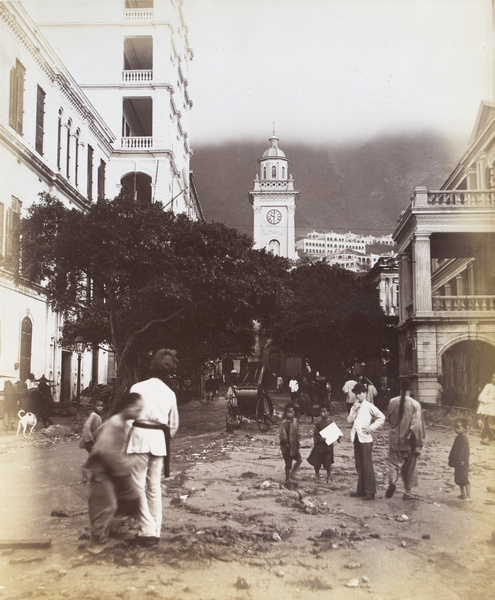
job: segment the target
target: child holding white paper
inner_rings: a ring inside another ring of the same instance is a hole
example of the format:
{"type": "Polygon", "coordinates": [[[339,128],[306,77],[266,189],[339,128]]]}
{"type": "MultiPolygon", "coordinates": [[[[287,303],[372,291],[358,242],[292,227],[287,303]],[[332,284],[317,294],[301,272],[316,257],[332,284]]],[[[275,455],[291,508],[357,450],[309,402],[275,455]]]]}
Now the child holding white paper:
{"type": "MultiPolygon", "coordinates": [[[[326,482],[329,483],[331,475],[331,466],[334,461],[334,454],[333,443],[328,445],[325,439],[320,433],[320,432],[332,423],[328,407],[323,405],[320,409],[320,414],[321,420],[315,424],[314,435],[314,446],[307,460],[314,468],[316,477],[320,477],[320,470],[322,466],[327,472],[326,482]]],[[[340,442],[340,436],[337,441],[340,442]]]]}

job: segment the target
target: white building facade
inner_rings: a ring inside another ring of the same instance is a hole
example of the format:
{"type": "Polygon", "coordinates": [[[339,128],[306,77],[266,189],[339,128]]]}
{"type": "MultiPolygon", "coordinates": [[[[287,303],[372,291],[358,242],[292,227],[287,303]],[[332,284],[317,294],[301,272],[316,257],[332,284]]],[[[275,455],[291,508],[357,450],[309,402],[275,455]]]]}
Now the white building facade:
{"type": "MultiPolygon", "coordinates": [[[[162,201],[166,209],[187,214],[193,219],[203,218],[189,166],[190,151],[186,123],[191,104],[187,90],[187,62],[192,56],[187,40],[179,1],[167,0],[146,8],[148,3],[121,2],[83,3],[64,0],[55,4],[40,2],[0,2],[1,76],[3,84],[0,90],[0,252],[3,258],[0,268],[0,393],[6,381],[24,380],[31,372],[38,378],[43,375],[55,383],[54,400],[68,400],[75,396],[78,370],[77,354],[60,344],[61,319],[47,303],[43,287],[24,278],[14,278],[12,264],[18,253],[17,226],[21,217],[37,199],[40,192],[49,192],[69,207],[82,211],[99,198],[113,198],[124,188],[140,202],[162,201]],[[52,45],[65,52],[61,59],[52,45]]],[[[103,349],[83,353],[80,372],[82,389],[92,382],[106,383],[114,374],[113,354],[103,349]]]]}

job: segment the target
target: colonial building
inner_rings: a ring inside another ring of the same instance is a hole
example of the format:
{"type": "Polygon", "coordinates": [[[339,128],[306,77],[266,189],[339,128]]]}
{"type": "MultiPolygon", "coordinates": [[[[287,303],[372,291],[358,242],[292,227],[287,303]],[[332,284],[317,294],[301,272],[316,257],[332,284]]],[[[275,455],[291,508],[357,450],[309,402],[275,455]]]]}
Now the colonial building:
{"type": "Polygon", "coordinates": [[[399,281],[397,260],[395,256],[381,256],[368,273],[368,277],[375,285],[379,292],[379,297],[381,306],[386,316],[397,316],[399,312],[399,281]]]}
{"type": "MultiPolygon", "coordinates": [[[[0,194],[0,250],[3,260],[0,267],[0,392],[6,380],[23,380],[31,373],[54,380],[55,400],[68,400],[75,394],[78,369],[77,353],[60,345],[61,318],[48,306],[42,286],[24,279],[14,280],[11,267],[17,251],[16,227],[21,216],[37,198],[39,192],[49,192],[69,207],[84,210],[100,197],[113,198],[124,188],[140,202],[162,201],[168,210],[186,213],[195,220],[203,217],[189,168],[190,150],[187,129],[187,116],[191,103],[187,90],[187,64],[192,56],[179,0],[167,0],[157,3],[107,0],[103,3],[62,1],[55,3],[26,2],[0,2],[0,34],[2,40],[0,110],[0,156],[2,175],[0,194]]],[[[82,388],[92,380],[104,383],[113,373],[112,356],[106,351],[83,354],[80,372],[82,388]]]]}
{"type": "Polygon", "coordinates": [[[443,388],[443,403],[475,407],[479,390],[490,378],[495,366],[495,273],[493,258],[495,251],[495,105],[482,101],[468,149],[440,190],[433,191],[422,187],[416,188],[408,206],[401,216],[394,237],[399,249],[400,308],[399,312],[400,360],[400,374],[413,377],[415,398],[425,402],[436,402],[439,377],[443,388]]]}
{"type": "Polygon", "coordinates": [[[271,145],[258,160],[259,166],[259,172],[254,179],[254,190],[249,192],[249,200],[253,206],[254,218],[253,236],[256,249],[264,248],[278,255],[293,259],[297,258],[295,243],[295,214],[296,202],[299,192],[295,190],[292,175],[289,174],[289,160],[278,146],[279,138],[274,135],[269,139],[271,145]]]}

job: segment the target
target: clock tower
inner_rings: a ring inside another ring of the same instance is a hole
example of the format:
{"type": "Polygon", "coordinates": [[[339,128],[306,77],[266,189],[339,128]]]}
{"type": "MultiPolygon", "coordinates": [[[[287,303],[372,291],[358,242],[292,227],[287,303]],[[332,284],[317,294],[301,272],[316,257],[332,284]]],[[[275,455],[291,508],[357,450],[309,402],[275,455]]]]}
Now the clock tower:
{"type": "Polygon", "coordinates": [[[269,140],[271,145],[258,160],[259,165],[259,172],[255,178],[253,191],[249,192],[249,200],[253,207],[254,217],[254,224],[253,235],[255,243],[254,247],[258,249],[263,248],[276,254],[291,259],[297,259],[295,244],[295,212],[296,200],[299,192],[294,190],[294,183],[292,177],[289,173],[289,160],[278,146],[279,138],[275,137],[275,131],[269,140]]]}

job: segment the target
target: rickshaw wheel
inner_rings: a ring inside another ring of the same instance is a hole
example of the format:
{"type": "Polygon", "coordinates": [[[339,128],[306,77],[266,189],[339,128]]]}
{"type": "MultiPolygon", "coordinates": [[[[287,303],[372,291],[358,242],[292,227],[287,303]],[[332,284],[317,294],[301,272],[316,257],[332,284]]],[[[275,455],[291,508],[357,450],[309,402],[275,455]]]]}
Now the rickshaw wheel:
{"type": "Polygon", "coordinates": [[[258,401],[256,409],[256,419],[259,430],[263,433],[267,432],[271,425],[273,413],[273,405],[270,397],[266,395],[262,395],[258,401]]]}
{"type": "Polygon", "coordinates": [[[235,398],[229,400],[227,404],[226,417],[226,431],[233,431],[241,427],[242,419],[242,415],[237,404],[237,399],[235,398]]]}

